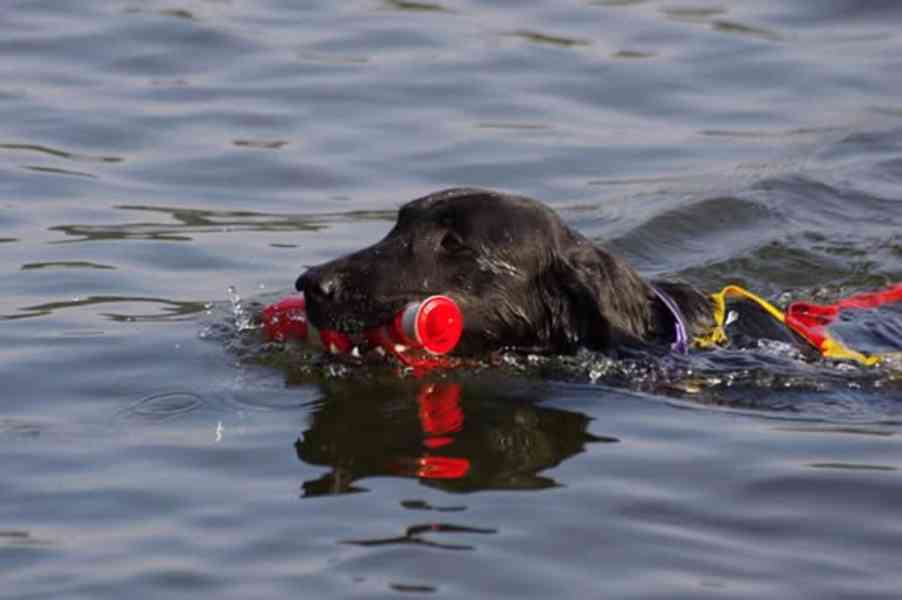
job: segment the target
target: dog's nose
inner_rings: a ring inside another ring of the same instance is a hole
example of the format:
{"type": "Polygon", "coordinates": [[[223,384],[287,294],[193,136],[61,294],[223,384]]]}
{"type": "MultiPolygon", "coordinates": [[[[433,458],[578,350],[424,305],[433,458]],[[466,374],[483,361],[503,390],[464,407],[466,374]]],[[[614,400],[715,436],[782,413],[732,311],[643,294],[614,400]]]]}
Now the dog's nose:
{"type": "Polygon", "coordinates": [[[336,273],[323,273],[316,269],[310,269],[301,275],[297,280],[295,286],[298,291],[319,296],[327,300],[336,300],[340,294],[341,286],[341,277],[336,273]]]}

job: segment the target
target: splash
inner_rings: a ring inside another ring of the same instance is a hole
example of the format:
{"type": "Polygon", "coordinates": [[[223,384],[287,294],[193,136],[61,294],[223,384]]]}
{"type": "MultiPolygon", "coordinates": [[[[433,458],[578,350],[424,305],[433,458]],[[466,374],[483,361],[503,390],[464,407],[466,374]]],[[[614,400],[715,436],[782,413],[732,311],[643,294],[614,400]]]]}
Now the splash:
{"type": "MultiPolygon", "coordinates": [[[[430,375],[438,379],[466,377],[488,370],[517,377],[593,387],[603,397],[606,389],[627,390],[663,400],[685,400],[694,404],[797,414],[822,414],[842,419],[848,414],[875,415],[874,405],[897,395],[902,387],[902,364],[891,361],[873,368],[832,360],[813,360],[791,345],[774,341],[763,341],[751,349],[720,348],[681,355],[655,351],[637,351],[614,357],[585,349],[573,355],[549,355],[502,350],[461,363],[460,367],[430,375]]],[[[260,312],[280,296],[272,292],[244,299],[230,286],[227,301],[213,302],[201,337],[221,344],[241,374],[242,385],[266,381],[276,385],[318,385],[328,381],[388,381],[418,376],[414,370],[380,356],[357,352],[331,354],[320,343],[272,340],[266,336],[260,323],[260,312]]]]}
{"type": "Polygon", "coordinates": [[[247,310],[241,297],[238,293],[235,286],[229,286],[227,290],[228,297],[231,304],[234,321],[235,326],[238,332],[253,331],[260,328],[255,322],[251,311],[247,310]]]}

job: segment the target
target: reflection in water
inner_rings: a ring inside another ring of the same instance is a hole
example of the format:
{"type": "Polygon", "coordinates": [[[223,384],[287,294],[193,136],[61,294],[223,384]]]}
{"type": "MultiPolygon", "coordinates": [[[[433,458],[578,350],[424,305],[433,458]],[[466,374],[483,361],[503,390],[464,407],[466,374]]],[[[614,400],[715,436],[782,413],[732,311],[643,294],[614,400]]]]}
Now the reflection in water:
{"type": "Polygon", "coordinates": [[[422,500],[406,500],[401,502],[401,505],[405,508],[409,510],[435,511],[442,512],[459,512],[467,509],[462,505],[438,506],[432,505],[422,500]]]}
{"type": "Polygon", "coordinates": [[[321,477],[303,484],[304,497],[365,491],[353,484],[362,478],[386,475],[417,478],[425,484],[453,492],[467,492],[490,489],[525,490],[541,489],[559,485],[554,480],[540,473],[583,451],[586,444],[596,442],[617,442],[616,438],[596,436],[586,431],[591,418],[581,413],[539,405],[535,392],[492,391],[492,386],[398,381],[378,386],[336,382],[312,413],[309,427],[295,444],[298,457],[306,463],[330,467],[330,471],[321,477]]]}
{"type": "Polygon", "coordinates": [[[420,545],[447,550],[473,550],[473,546],[462,544],[441,543],[426,539],[422,536],[429,533],[497,534],[496,529],[477,528],[441,523],[429,523],[427,524],[415,525],[407,528],[404,534],[396,537],[361,540],[348,540],[343,543],[355,545],[368,546],[413,545],[420,545]]]}

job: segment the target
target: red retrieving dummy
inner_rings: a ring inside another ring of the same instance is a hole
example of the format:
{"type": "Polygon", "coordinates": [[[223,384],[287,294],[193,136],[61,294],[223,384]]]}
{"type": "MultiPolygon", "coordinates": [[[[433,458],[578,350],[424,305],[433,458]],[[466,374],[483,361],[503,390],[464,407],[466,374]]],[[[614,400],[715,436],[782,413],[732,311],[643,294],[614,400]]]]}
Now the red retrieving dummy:
{"type": "MultiPolygon", "coordinates": [[[[447,354],[455,348],[462,334],[463,320],[461,311],[453,300],[445,296],[432,296],[420,302],[410,303],[396,315],[391,324],[363,332],[366,338],[383,346],[397,344],[423,349],[434,355],[447,354]]],[[[282,342],[291,339],[306,340],[309,333],[304,296],[300,294],[287,297],[263,309],[261,319],[265,334],[269,339],[282,342]]],[[[331,352],[342,353],[350,351],[354,345],[348,335],[332,330],[321,330],[319,334],[324,346],[331,352]]]]}

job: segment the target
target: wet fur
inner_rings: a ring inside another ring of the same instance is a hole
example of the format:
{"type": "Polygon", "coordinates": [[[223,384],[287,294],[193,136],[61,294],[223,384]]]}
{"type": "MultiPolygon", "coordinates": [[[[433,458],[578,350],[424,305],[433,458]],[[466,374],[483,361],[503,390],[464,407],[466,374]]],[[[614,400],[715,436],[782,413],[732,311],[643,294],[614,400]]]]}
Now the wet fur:
{"type": "MultiPolygon", "coordinates": [[[[400,209],[397,222],[384,239],[357,252],[307,270],[298,279],[296,286],[306,294],[309,317],[315,326],[353,332],[385,323],[406,303],[442,292],[457,300],[465,316],[465,330],[457,352],[473,354],[509,347],[537,352],[566,353],[584,347],[613,354],[628,348],[667,347],[674,338],[674,319],[647,282],[629,264],[565,225],[550,208],[525,197],[472,188],[458,188],[438,192],[409,202],[400,209]]],[[[652,283],[674,297],[685,315],[690,336],[707,332],[713,326],[711,305],[705,293],[683,283],[657,281],[652,283]]]]}

